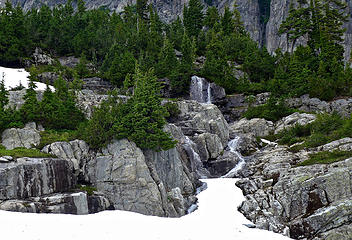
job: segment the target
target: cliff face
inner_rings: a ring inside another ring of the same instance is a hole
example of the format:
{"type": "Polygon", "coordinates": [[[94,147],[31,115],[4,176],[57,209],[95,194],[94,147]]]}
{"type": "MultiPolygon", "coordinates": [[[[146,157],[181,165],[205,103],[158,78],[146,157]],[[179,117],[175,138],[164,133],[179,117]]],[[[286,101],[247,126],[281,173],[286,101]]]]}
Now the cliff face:
{"type": "MultiPolygon", "coordinates": [[[[270,10],[270,17],[268,22],[266,26],[265,37],[265,44],[269,52],[272,53],[278,48],[280,48],[284,51],[292,51],[292,45],[288,44],[287,41],[286,35],[279,35],[278,30],[280,26],[283,21],[288,15],[289,7],[291,3],[297,4],[297,0],[272,0],[270,10]]],[[[344,36],[345,57],[346,60],[350,58],[352,39],[352,16],[351,18],[352,3],[348,0],[343,1],[348,3],[348,7],[346,10],[347,15],[349,16],[349,20],[344,26],[346,29],[344,36]]],[[[306,43],[305,39],[300,39],[295,46],[306,43]]]]}

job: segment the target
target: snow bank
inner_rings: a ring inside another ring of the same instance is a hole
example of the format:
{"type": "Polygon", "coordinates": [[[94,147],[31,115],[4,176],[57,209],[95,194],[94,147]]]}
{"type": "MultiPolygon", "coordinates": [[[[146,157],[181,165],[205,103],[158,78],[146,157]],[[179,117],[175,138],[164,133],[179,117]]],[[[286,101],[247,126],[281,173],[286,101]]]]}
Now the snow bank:
{"type": "MultiPolygon", "coordinates": [[[[28,86],[28,82],[29,82],[28,78],[30,74],[24,69],[16,69],[10,68],[0,67],[0,80],[2,80],[4,76],[5,84],[5,88],[10,89],[19,86],[21,83],[26,89],[28,86]]],[[[36,86],[37,86],[36,90],[45,90],[46,88],[46,84],[38,82],[35,82],[36,86]]],[[[55,89],[51,86],[49,87],[53,90],[55,89]]]]}
{"type": "Polygon", "coordinates": [[[71,215],[39,214],[21,213],[0,211],[0,226],[2,238],[21,239],[31,240],[94,239],[105,240],[120,239],[169,240],[212,240],[217,239],[228,240],[232,239],[243,240],[271,239],[269,240],[290,239],[281,235],[272,232],[256,229],[250,229],[243,225],[251,223],[241,214],[237,210],[237,206],[242,202],[244,198],[240,189],[235,186],[236,179],[213,179],[201,180],[208,183],[208,189],[198,194],[199,202],[199,208],[193,213],[180,218],[163,218],[151,216],[147,216],[135,213],[123,211],[106,211],[90,215],[71,215]]]}

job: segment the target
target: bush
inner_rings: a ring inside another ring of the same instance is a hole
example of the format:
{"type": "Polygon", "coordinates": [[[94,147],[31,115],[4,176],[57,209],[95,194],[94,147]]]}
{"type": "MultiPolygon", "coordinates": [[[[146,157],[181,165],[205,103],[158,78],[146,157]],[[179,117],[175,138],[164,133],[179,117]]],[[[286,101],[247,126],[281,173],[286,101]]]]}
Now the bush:
{"type": "Polygon", "coordinates": [[[33,158],[47,158],[45,157],[56,158],[53,155],[41,152],[37,149],[36,149],[16,148],[12,150],[6,150],[4,146],[1,145],[0,150],[0,156],[11,156],[14,158],[28,157],[33,158]]]}
{"type": "Polygon", "coordinates": [[[41,135],[41,140],[39,146],[36,148],[41,149],[45,146],[55,142],[68,142],[73,140],[76,139],[77,135],[77,131],[72,131],[74,130],[68,131],[61,131],[49,130],[45,130],[47,131],[43,131],[39,134],[41,135]]]}
{"type": "Polygon", "coordinates": [[[181,112],[178,107],[177,103],[171,102],[167,102],[164,106],[166,109],[168,113],[168,116],[165,118],[170,122],[171,122],[175,120],[181,112]]]}
{"type": "Polygon", "coordinates": [[[326,151],[324,152],[320,152],[312,154],[309,155],[309,159],[302,162],[297,165],[300,166],[304,166],[316,164],[329,164],[335,162],[341,161],[346,159],[352,157],[352,152],[350,151],[334,151],[332,152],[326,151]]]}
{"type": "Polygon", "coordinates": [[[248,119],[257,118],[263,118],[267,120],[273,121],[277,121],[284,117],[289,115],[297,111],[293,109],[286,106],[286,105],[282,99],[270,98],[266,104],[261,105],[253,107],[249,107],[247,111],[244,113],[244,117],[248,119]]]}

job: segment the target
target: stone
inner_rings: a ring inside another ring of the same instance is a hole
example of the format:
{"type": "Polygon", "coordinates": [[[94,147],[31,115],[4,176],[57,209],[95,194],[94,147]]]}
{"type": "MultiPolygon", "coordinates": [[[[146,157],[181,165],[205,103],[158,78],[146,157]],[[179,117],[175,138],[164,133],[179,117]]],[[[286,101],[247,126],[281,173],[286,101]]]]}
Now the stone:
{"type": "Polygon", "coordinates": [[[71,214],[82,215],[90,213],[95,213],[109,209],[111,209],[110,202],[104,197],[100,195],[89,195],[84,192],[77,192],[73,193],[58,193],[44,196],[36,197],[29,198],[25,200],[8,200],[0,203],[0,210],[21,212],[38,213],[48,213],[67,214],[71,214]]]}
{"type": "Polygon", "coordinates": [[[75,171],[79,173],[84,159],[89,157],[89,147],[87,143],[82,140],[73,140],[75,141],[65,142],[55,142],[49,145],[45,146],[42,150],[42,152],[48,153],[57,157],[71,161],[73,165],[75,171]]]}
{"type": "Polygon", "coordinates": [[[132,142],[122,138],[122,140],[114,141],[102,150],[101,154],[87,162],[86,171],[85,175],[92,184],[111,201],[115,209],[138,212],[144,214],[160,216],[166,215],[163,209],[161,195],[159,191],[158,185],[151,176],[149,169],[147,165],[142,151],[132,142]]]}
{"type": "Polygon", "coordinates": [[[44,53],[43,50],[37,47],[36,48],[32,56],[34,64],[38,66],[39,65],[52,65],[54,63],[54,59],[49,56],[49,55],[44,53]]]}
{"type": "Polygon", "coordinates": [[[314,114],[300,113],[296,112],[292,114],[286,117],[285,117],[277,122],[275,128],[275,134],[276,134],[285,129],[288,129],[295,126],[296,125],[301,125],[303,126],[308,124],[311,123],[316,120],[316,116],[314,114]]]}
{"type": "Polygon", "coordinates": [[[6,149],[11,150],[15,148],[22,147],[26,148],[28,149],[39,145],[41,137],[40,136],[40,132],[34,128],[31,128],[33,127],[29,125],[21,129],[17,128],[12,128],[4,130],[2,134],[2,144],[6,149]]]}
{"type": "Polygon", "coordinates": [[[246,134],[250,133],[254,136],[265,136],[270,134],[273,133],[274,129],[274,124],[273,122],[258,118],[254,118],[250,120],[244,118],[239,121],[233,123],[229,125],[229,130],[230,128],[231,135],[246,134]]]}
{"type": "Polygon", "coordinates": [[[101,94],[106,94],[106,93],[114,88],[110,82],[108,81],[106,81],[98,77],[92,77],[88,78],[83,78],[82,80],[84,83],[82,87],[84,89],[92,90],[93,92],[101,94]]]}
{"type": "Polygon", "coordinates": [[[64,192],[69,190],[76,185],[76,179],[73,173],[73,167],[70,162],[62,159],[42,158],[24,158],[20,159],[17,159],[17,162],[5,163],[0,163],[0,200],[19,199],[25,199],[31,197],[36,197],[57,192],[64,192]]]}
{"type": "Polygon", "coordinates": [[[37,75],[37,77],[38,81],[43,83],[48,84],[53,86],[55,82],[59,77],[59,75],[57,73],[53,72],[44,72],[37,75]]]}
{"type": "Polygon", "coordinates": [[[198,148],[200,155],[200,156],[203,161],[207,161],[210,159],[215,159],[220,156],[223,151],[224,148],[218,135],[209,133],[205,133],[194,136],[192,139],[196,144],[198,148]]]}
{"type": "Polygon", "coordinates": [[[69,67],[69,68],[73,68],[79,64],[80,60],[80,59],[73,56],[68,56],[70,57],[60,57],[58,60],[62,66],[69,67]]]}
{"type": "Polygon", "coordinates": [[[199,134],[209,132],[207,133],[215,134],[219,137],[223,146],[226,146],[229,138],[229,132],[228,125],[226,121],[220,111],[215,105],[211,104],[204,104],[193,101],[185,100],[177,102],[180,111],[179,118],[176,125],[180,127],[185,135],[193,136],[197,133],[199,134]]]}

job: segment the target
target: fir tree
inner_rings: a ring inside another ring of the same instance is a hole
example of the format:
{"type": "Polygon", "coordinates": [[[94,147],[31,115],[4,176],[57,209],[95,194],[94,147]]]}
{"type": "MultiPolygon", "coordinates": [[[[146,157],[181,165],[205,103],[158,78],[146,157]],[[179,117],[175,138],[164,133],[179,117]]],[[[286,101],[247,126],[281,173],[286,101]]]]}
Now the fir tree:
{"type": "Polygon", "coordinates": [[[198,0],[190,0],[188,6],[184,6],[183,15],[183,21],[187,34],[191,37],[197,37],[203,26],[203,21],[204,17],[203,12],[203,7],[202,3],[198,0]]]}

